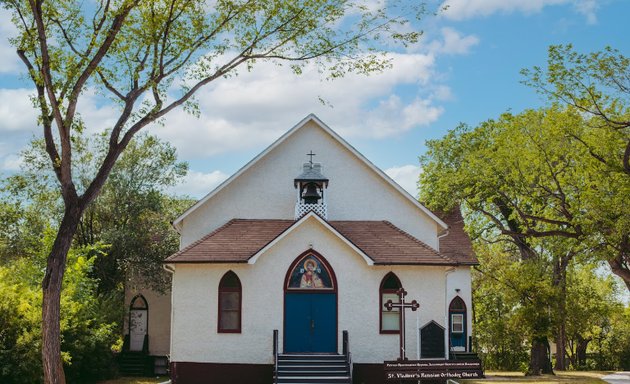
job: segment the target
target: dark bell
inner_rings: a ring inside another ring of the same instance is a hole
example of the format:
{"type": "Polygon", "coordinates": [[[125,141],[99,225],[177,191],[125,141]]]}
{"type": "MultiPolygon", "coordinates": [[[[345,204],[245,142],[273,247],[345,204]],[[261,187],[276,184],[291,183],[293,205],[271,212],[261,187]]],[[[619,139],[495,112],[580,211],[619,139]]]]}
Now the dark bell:
{"type": "Polygon", "coordinates": [[[322,197],[318,194],[317,187],[316,185],[311,183],[306,186],[306,191],[303,195],[304,202],[307,204],[317,204],[318,200],[322,197]]]}

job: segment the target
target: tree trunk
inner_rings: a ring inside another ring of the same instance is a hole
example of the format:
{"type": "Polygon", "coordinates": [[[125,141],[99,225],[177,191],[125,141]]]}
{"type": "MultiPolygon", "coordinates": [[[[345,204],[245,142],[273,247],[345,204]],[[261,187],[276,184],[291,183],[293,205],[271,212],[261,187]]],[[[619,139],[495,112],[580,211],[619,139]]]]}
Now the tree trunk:
{"type": "Polygon", "coordinates": [[[566,345],[566,331],[565,322],[563,318],[560,322],[558,328],[558,332],[556,336],[556,353],[555,370],[559,370],[563,371],[567,370],[566,345]]]}
{"type": "Polygon", "coordinates": [[[569,261],[572,257],[571,253],[568,253],[566,257],[559,259],[554,265],[554,277],[553,284],[558,290],[558,300],[557,305],[558,315],[558,319],[556,331],[556,359],[555,370],[567,370],[566,347],[566,323],[567,319],[566,310],[566,272],[569,261]]]}
{"type": "Polygon", "coordinates": [[[620,277],[624,282],[629,292],[630,290],[630,234],[625,234],[622,238],[619,245],[619,251],[615,257],[607,260],[610,267],[613,273],[620,277]]]}
{"type": "Polygon", "coordinates": [[[551,365],[549,345],[547,337],[537,337],[532,340],[531,354],[530,357],[530,363],[528,368],[527,375],[553,374],[553,370],[551,365]]]}
{"type": "Polygon", "coordinates": [[[67,255],[79,222],[81,211],[77,204],[67,204],[66,209],[55,240],[47,261],[46,272],[42,284],[43,295],[42,316],[42,359],[45,384],[66,384],[61,355],[60,310],[60,300],[67,255]]]}
{"type": "Polygon", "coordinates": [[[589,338],[583,338],[580,334],[577,337],[577,348],[576,346],[577,364],[576,369],[586,367],[587,349],[589,342],[593,339],[589,338]]]}

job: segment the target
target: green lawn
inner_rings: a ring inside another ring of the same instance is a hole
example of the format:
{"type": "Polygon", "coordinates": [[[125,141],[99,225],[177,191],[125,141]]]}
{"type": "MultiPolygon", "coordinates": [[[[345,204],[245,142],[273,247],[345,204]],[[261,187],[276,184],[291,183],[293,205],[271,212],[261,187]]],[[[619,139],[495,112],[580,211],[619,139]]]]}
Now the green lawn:
{"type": "MultiPolygon", "coordinates": [[[[537,383],[551,384],[560,383],[593,384],[601,384],[605,383],[601,378],[602,377],[612,372],[601,372],[593,371],[589,372],[561,371],[557,371],[555,376],[545,375],[538,377],[525,377],[523,373],[519,372],[496,372],[490,371],[486,373],[486,379],[472,380],[458,380],[463,384],[481,384],[485,383],[500,384],[537,383]]],[[[99,384],[153,384],[166,382],[169,377],[164,376],[152,378],[132,378],[128,377],[100,382],[99,384]]]]}
{"type": "Polygon", "coordinates": [[[161,376],[157,377],[144,377],[140,378],[136,377],[125,377],[114,380],[109,380],[97,383],[100,384],[149,384],[162,383],[167,381],[170,379],[166,376],[161,376]]]}
{"type": "Polygon", "coordinates": [[[529,383],[533,382],[550,384],[557,383],[597,384],[606,383],[601,378],[611,372],[600,372],[592,371],[588,372],[578,371],[556,371],[556,375],[544,375],[537,377],[525,377],[523,373],[519,372],[494,372],[490,371],[486,373],[486,379],[472,380],[462,380],[461,383],[472,384],[479,384],[491,382],[494,384],[506,384],[529,383]]]}

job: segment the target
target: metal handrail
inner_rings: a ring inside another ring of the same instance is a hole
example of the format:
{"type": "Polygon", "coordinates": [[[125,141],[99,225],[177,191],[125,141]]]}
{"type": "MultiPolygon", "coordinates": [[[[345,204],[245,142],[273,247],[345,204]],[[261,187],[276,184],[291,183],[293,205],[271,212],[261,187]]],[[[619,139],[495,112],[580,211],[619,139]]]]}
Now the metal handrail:
{"type": "Polygon", "coordinates": [[[278,384],[278,355],[279,351],[278,344],[278,330],[273,330],[273,344],[274,366],[274,384],[278,384]]]}
{"type": "Polygon", "coordinates": [[[342,352],[346,359],[348,366],[350,383],[354,382],[353,381],[352,377],[353,371],[352,361],[349,343],[349,333],[346,329],[342,333],[343,338],[342,339],[342,352]]]}

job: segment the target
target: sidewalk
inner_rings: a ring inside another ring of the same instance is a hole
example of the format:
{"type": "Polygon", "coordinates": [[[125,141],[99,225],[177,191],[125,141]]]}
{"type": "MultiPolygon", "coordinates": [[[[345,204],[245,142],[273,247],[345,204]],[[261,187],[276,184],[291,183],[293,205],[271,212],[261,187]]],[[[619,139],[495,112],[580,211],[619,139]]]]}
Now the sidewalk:
{"type": "Polygon", "coordinates": [[[630,384],[630,372],[616,372],[616,373],[604,376],[601,379],[609,383],[614,384],[630,384]]]}

